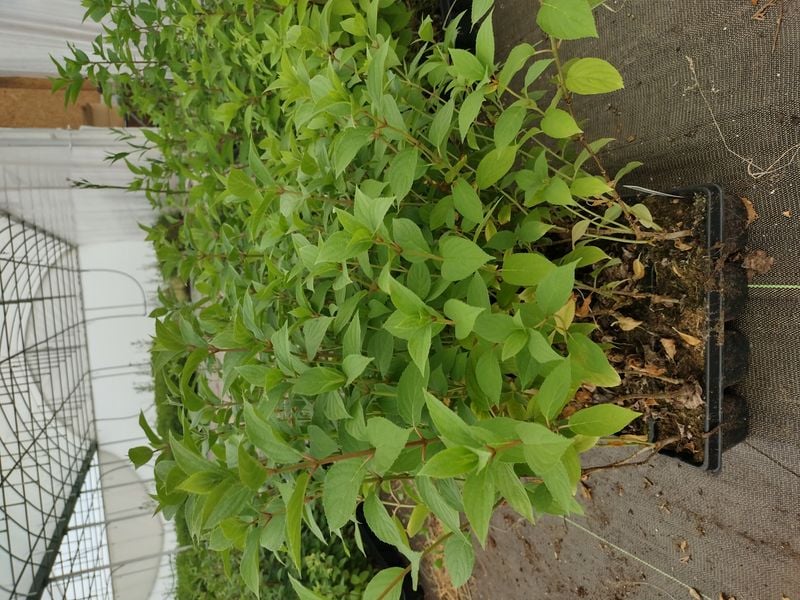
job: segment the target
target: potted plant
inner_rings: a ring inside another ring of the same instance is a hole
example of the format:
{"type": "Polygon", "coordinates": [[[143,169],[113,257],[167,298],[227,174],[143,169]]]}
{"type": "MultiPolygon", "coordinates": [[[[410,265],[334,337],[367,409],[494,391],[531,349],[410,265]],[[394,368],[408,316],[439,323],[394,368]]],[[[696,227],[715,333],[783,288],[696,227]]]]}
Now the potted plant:
{"type": "MultiPolygon", "coordinates": [[[[381,569],[367,586],[364,598],[398,598],[406,578],[415,588],[421,559],[440,549],[454,586],[469,579],[474,559],[472,539],[484,545],[493,510],[504,502],[530,520],[535,514],[581,512],[573,493],[582,474],[580,455],[639,418],[614,390],[628,383],[628,364],[618,362],[618,346],[634,335],[639,295],[660,295],[638,271],[636,249],[654,254],[678,241],[651,201],[622,196],[618,183],[635,163],[610,176],[597,155],[608,140],[587,140],[572,106],[572,95],[610,93],[624,85],[617,69],[598,57],[561,61],[561,42],[597,35],[589,0],[543,2],[536,15],[547,43],[517,45],[501,64],[495,56],[491,0],[474,0],[469,15],[475,31],[475,52],[456,47],[457,22],[436,33],[430,18],[416,18],[403,3],[376,0],[260,3],[237,0],[110,5],[100,0],[86,0],[89,17],[109,16],[115,25],[96,41],[94,58],[77,51],[61,66],[57,85],[72,89],[86,74],[109,94],[122,87],[122,110],[137,113],[159,128],[144,132],[153,151],[131,166],[138,186],[153,191],[154,206],[180,214],[177,237],[150,230],[160,256],[201,298],[156,309],[155,369],[183,361],[175,392],[181,399],[181,432],[161,436],[146,428],[151,447],[131,451],[137,463],[156,457],[156,498],[168,518],[181,509],[191,536],[241,551],[240,574],[257,595],[261,547],[273,549],[301,570],[303,529],[334,537],[348,524],[362,519],[377,539],[396,548],[408,564],[381,569]],[[408,542],[430,513],[442,523],[442,533],[420,550],[408,542]],[[397,486],[410,509],[404,513],[386,499],[397,486]],[[329,531],[321,530],[311,506],[322,507],[329,531]]],[[[302,584],[302,575],[292,583],[301,599],[319,597],[302,584]]],[[[614,438],[613,443],[648,444],[640,435],[614,438]]],[[[718,329],[709,334],[708,357],[716,353],[718,329]]]]}

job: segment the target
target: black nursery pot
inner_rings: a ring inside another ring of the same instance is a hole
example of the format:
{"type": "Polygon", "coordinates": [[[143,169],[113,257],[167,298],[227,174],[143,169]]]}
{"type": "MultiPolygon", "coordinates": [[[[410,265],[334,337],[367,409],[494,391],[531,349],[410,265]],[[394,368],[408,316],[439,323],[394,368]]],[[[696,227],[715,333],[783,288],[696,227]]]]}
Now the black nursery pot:
{"type": "MultiPolygon", "coordinates": [[[[365,525],[366,521],[362,505],[358,505],[356,512],[359,530],[367,557],[372,563],[375,568],[380,570],[393,567],[407,568],[409,561],[392,546],[377,538],[370,528],[365,525]]],[[[412,587],[411,580],[407,577],[403,580],[400,600],[424,600],[421,584],[415,591],[412,587]]]]}
{"type": "MultiPolygon", "coordinates": [[[[747,296],[747,280],[741,265],[740,253],[746,242],[746,215],[742,205],[736,198],[726,195],[719,186],[712,184],[677,190],[670,193],[689,199],[701,196],[706,199],[706,245],[712,268],[710,284],[706,293],[707,321],[707,339],[705,349],[705,371],[702,383],[706,410],[704,432],[704,459],[702,464],[694,463],[684,455],[673,455],[683,461],[709,471],[720,471],[723,452],[744,440],[748,431],[748,414],[746,402],[729,389],[741,379],[746,372],[749,356],[749,344],[746,336],[734,328],[731,322],[742,310],[747,296]]],[[[651,437],[657,440],[657,431],[653,427],[651,437]]]]}

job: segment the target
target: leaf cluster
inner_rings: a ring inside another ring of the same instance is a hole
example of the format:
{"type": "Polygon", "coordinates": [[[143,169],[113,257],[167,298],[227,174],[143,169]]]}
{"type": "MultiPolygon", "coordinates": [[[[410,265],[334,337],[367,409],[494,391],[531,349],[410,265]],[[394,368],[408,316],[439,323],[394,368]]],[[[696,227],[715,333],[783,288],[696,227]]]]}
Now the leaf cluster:
{"type": "MultiPolygon", "coordinates": [[[[324,540],[353,523],[359,503],[374,535],[406,555],[410,568],[381,571],[366,588],[364,598],[396,598],[406,574],[416,583],[421,553],[407,541],[428,513],[442,522],[445,562],[458,585],[468,579],[473,560],[471,535],[484,544],[494,507],[505,502],[531,521],[537,514],[581,512],[573,496],[581,475],[580,454],[637,416],[613,404],[565,409],[580,388],[614,387],[620,380],[575,302],[615,260],[606,253],[609,244],[634,240],[652,223],[644,205],[627,206],[614,187],[631,165],[611,179],[596,157],[608,140],[587,141],[572,108],[573,95],[611,92],[623,86],[618,71],[600,58],[559,59],[560,41],[597,35],[589,0],[543,0],[536,16],[547,43],[517,45],[502,63],[495,54],[492,1],[474,0],[469,16],[477,34],[475,52],[455,47],[459,18],[437,33],[430,19],[411,14],[403,3],[384,0],[279,1],[229,0],[145,0],[134,3],[86,0],[87,16],[109,22],[91,58],[77,52],[61,66],[56,86],[69,88],[85,75],[119,100],[122,110],[155,125],[126,156],[134,178],[130,188],[145,190],[163,218],[149,230],[164,274],[192,282],[193,302],[169,300],[155,312],[154,369],[181,365],[178,375],[163,379],[181,408],[179,432],[153,432],[143,421],[151,446],[130,451],[135,463],[156,459],[157,500],[168,518],[182,510],[191,535],[219,551],[241,551],[240,572],[249,589],[258,594],[261,550],[280,553],[301,572],[305,530],[324,540]],[[385,502],[387,490],[398,488],[415,508],[409,520],[385,502]],[[328,527],[321,527],[313,506],[322,507],[328,527]]],[[[302,599],[319,597],[296,580],[295,589],[302,599]]]]}

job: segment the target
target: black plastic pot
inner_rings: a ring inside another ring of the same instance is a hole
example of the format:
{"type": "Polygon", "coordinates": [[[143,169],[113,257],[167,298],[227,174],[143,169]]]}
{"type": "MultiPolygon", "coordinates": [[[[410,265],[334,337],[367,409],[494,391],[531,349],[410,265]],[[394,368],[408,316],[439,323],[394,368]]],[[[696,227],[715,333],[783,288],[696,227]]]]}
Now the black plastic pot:
{"type": "MultiPolygon", "coordinates": [[[[406,568],[409,564],[408,560],[392,546],[377,538],[370,528],[365,525],[366,521],[363,512],[363,507],[359,505],[356,512],[359,530],[367,557],[372,563],[375,568],[379,570],[394,567],[406,568]]],[[[400,598],[404,600],[425,600],[421,585],[415,591],[412,587],[410,578],[406,577],[403,581],[403,585],[400,598]]]]}
{"type": "MultiPolygon", "coordinates": [[[[747,278],[737,259],[746,242],[746,212],[741,202],[731,196],[727,196],[719,186],[712,184],[672,191],[672,194],[689,199],[702,195],[706,200],[707,211],[706,224],[706,246],[713,266],[711,284],[706,294],[707,318],[707,338],[705,350],[705,369],[703,388],[706,411],[705,421],[704,460],[701,465],[682,455],[674,455],[686,463],[711,471],[719,471],[722,464],[722,453],[745,439],[748,428],[748,413],[745,401],[728,389],[742,378],[746,372],[749,355],[749,344],[745,335],[734,328],[731,322],[742,310],[747,297],[747,278]]],[[[651,439],[656,440],[657,424],[650,429],[651,439]]]]}
{"type": "Polygon", "coordinates": [[[455,44],[457,48],[474,51],[476,43],[477,28],[473,28],[470,17],[472,4],[471,0],[440,0],[440,11],[442,22],[446,25],[454,18],[460,14],[464,13],[459,22],[459,30],[455,44]]]}

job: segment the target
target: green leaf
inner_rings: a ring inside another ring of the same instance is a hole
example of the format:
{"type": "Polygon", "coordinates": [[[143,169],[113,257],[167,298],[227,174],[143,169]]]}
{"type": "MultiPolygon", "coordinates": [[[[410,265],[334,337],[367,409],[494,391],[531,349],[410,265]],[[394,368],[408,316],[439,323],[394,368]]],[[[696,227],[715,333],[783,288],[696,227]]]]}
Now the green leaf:
{"type": "Polygon", "coordinates": [[[661,228],[655,224],[651,213],[646,205],[639,203],[641,204],[636,204],[629,207],[630,212],[635,215],[641,225],[647,228],[653,229],[659,231],[661,228]]]}
{"type": "Polygon", "coordinates": [[[548,341],[540,331],[533,329],[528,330],[529,336],[528,349],[532,357],[538,362],[542,364],[553,361],[560,360],[564,358],[556,352],[548,341]]]}
{"type": "Polygon", "coordinates": [[[256,147],[251,138],[249,145],[248,160],[248,164],[251,170],[256,177],[263,185],[267,186],[274,183],[274,178],[262,161],[256,147]]]}
{"type": "Polygon", "coordinates": [[[474,328],[475,333],[480,337],[492,343],[504,343],[510,334],[519,328],[518,324],[510,315],[503,313],[493,313],[488,311],[481,314],[476,321],[474,328]]]}
{"type": "Polygon", "coordinates": [[[316,593],[302,585],[302,584],[289,574],[289,579],[292,587],[297,595],[299,600],[332,600],[316,593]]]}
{"type": "Polygon", "coordinates": [[[408,545],[401,528],[398,528],[396,523],[388,513],[384,505],[374,492],[368,495],[363,505],[365,518],[369,527],[381,541],[396,547],[405,554],[408,550],[408,545]]]}
{"type": "Polygon", "coordinates": [[[527,112],[525,109],[519,106],[511,106],[502,112],[496,121],[493,134],[495,143],[497,147],[502,147],[509,146],[516,138],[522,128],[527,112]]]}
{"type": "Polygon", "coordinates": [[[539,410],[548,422],[551,421],[560,414],[563,408],[572,396],[571,364],[569,359],[565,359],[558,364],[546,377],[533,401],[537,404],[539,410]]]}
{"type": "MultiPolygon", "coordinates": [[[[440,148],[451,130],[451,127],[455,104],[452,98],[438,109],[431,123],[428,135],[428,139],[435,148],[440,148]]],[[[477,109],[480,110],[480,104],[477,109]]]]}
{"type": "Polygon", "coordinates": [[[505,282],[511,285],[526,286],[535,286],[556,268],[554,264],[542,255],[537,253],[519,253],[506,256],[501,273],[505,282]]]}
{"type": "Polygon", "coordinates": [[[540,122],[540,127],[545,134],[553,138],[558,139],[569,138],[582,132],[573,118],[569,113],[561,109],[555,108],[548,108],[545,113],[540,122]]]}
{"type": "Polygon", "coordinates": [[[409,219],[403,218],[395,218],[392,222],[392,232],[395,243],[399,245],[403,251],[403,258],[412,263],[418,263],[426,261],[431,255],[431,250],[418,225],[409,219]]]}
{"type": "Polygon", "coordinates": [[[472,0],[470,23],[477,24],[483,16],[487,13],[494,3],[494,0],[472,0]]]}
{"type": "Polygon", "coordinates": [[[527,88],[537,79],[541,76],[548,67],[553,63],[553,59],[541,59],[536,61],[529,67],[524,80],[524,87],[527,88]]]}
{"type": "Polygon", "coordinates": [[[177,489],[190,493],[200,495],[209,494],[220,482],[222,478],[220,472],[202,471],[192,474],[178,485],[177,489]]]}
{"type": "Polygon", "coordinates": [[[327,367],[314,367],[305,371],[296,379],[292,389],[294,393],[311,396],[338,389],[346,383],[346,377],[342,373],[335,369],[327,367]]]}
{"type": "Polygon", "coordinates": [[[394,205],[394,198],[390,197],[385,197],[371,198],[358,188],[355,193],[354,206],[354,217],[361,223],[368,228],[371,233],[375,233],[381,226],[387,212],[394,205]]]}
{"type": "Polygon", "coordinates": [[[499,401],[502,390],[503,379],[497,355],[492,351],[487,351],[477,360],[475,375],[478,385],[492,403],[496,405],[499,401]]]}
{"type": "Polygon", "coordinates": [[[414,316],[422,314],[426,309],[425,303],[415,294],[409,289],[401,284],[391,276],[387,276],[383,281],[387,282],[383,286],[383,291],[388,291],[395,307],[404,314],[414,316]]]}
{"type": "Polygon", "coordinates": [[[632,410],[611,404],[601,404],[580,410],[572,415],[569,420],[569,427],[573,432],[589,436],[607,436],[617,433],[641,414],[632,410]]]}
{"type": "Polygon", "coordinates": [[[574,93],[584,95],[608,93],[624,87],[622,77],[616,68],[606,61],[598,58],[581,58],[571,64],[565,78],[565,86],[574,93]]]}
{"type": "Polygon", "coordinates": [[[563,463],[560,461],[555,463],[545,470],[542,470],[539,474],[543,481],[544,485],[557,505],[566,512],[573,512],[574,502],[575,484],[571,482],[568,472],[563,463]]]}
{"type": "Polygon", "coordinates": [[[338,451],[340,446],[321,428],[313,424],[308,426],[308,433],[311,453],[314,458],[324,458],[338,451]]]}
{"type": "Polygon", "coordinates": [[[373,130],[368,127],[355,127],[346,129],[339,133],[334,140],[332,147],[332,161],[335,173],[337,176],[341,174],[353,160],[358,153],[369,141],[373,130]]]}
{"type": "Polygon", "coordinates": [[[153,450],[147,446],[132,447],[128,452],[128,457],[137,469],[148,462],[153,457],[153,450]]]}
{"type": "Polygon", "coordinates": [[[578,204],[573,198],[570,188],[565,181],[558,177],[554,177],[550,182],[543,195],[547,203],[557,206],[569,206],[578,204]]]}
{"type": "Polygon", "coordinates": [[[238,516],[253,497],[252,491],[237,482],[233,482],[229,480],[224,480],[206,497],[201,518],[205,528],[212,529],[225,519],[234,516],[238,516]]]}
{"type": "Polygon", "coordinates": [[[259,387],[266,387],[271,378],[275,372],[275,368],[262,365],[249,364],[236,367],[236,372],[246,381],[250,384],[259,387]]]}
{"type": "Polygon", "coordinates": [[[269,422],[261,418],[250,403],[246,402],[243,409],[244,414],[245,430],[249,440],[257,447],[262,450],[269,459],[279,463],[293,463],[302,460],[302,454],[287,443],[273,428],[269,422]]]}
{"type": "Polygon", "coordinates": [[[414,364],[411,363],[406,366],[398,382],[397,393],[398,413],[408,425],[417,425],[420,421],[422,413],[422,409],[425,405],[425,397],[424,392],[426,384],[426,380],[414,364]]]}
{"type": "Polygon", "coordinates": [[[301,529],[302,523],[302,516],[305,505],[305,493],[309,478],[309,472],[303,472],[295,479],[295,486],[286,507],[286,541],[289,555],[297,571],[301,573],[302,567],[301,529]]]}
{"type": "Polygon", "coordinates": [[[570,187],[571,194],[577,197],[585,199],[599,197],[614,190],[600,177],[596,176],[585,176],[583,177],[577,177],[572,183],[570,187]]]}
{"type": "Polygon", "coordinates": [[[454,183],[452,189],[453,199],[455,208],[464,217],[474,223],[481,223],[483,219],[483,205],[477,193],[472,186],[467,183],[463,178],[458,178],[454,183]]]}
{"type": "Polygon", "coordinates": [[[250,177],[244,171],[237,169],[232,169],[227,178],[227,189],[229,193],[240,198],[250,200],[261,200],[261,195],[259,189],[250,177]]]}
{"type": "Polygon", "coordinates": [[[477,118],[481,110],[484,101],[485,91],[483,88],[479,88],[468,95],[460,106],[458,116],[459,133],[462,141],[466,138],[470,128],[477,118]]]}
{"type": "Polygon", "coordinates": [[[462,339],[468,336],[471,332],[478,316],[486,309],[472,306],[456,299],[450,299],[445,302],[443,310],[446,316],[450,319],[455,322],[455,334],[457,339],[462,339]]]}
{"type": "Polygon", "coordinates": [[[360,458],[354,458],[334,463],[325,474],[325,483],[322,489],[322,503],[328,525],[331,531],[338,530],[354,517],[358,500],[361,485],[366,474],[364,467],[364,460],[360,458]]]}
{"type": "Polygon", "coordinates": [[[383,475],[394,463],[406,445],[410,433],[410,429],[404,429],[396,425],[384,417],[372,417],[367,422],[367,433],[369,442],[376,450],[371,461],[372,470],[379,475],[383,475]]]}
{"type": "Polygon", "coordinates": [[[260,589],[261,575],[259,567],[260,553],[260,537],[261,533],[258,527],[252,527],[247,535],[246,541],[240,564],[240,572],[242,579],[249,590],[258,598],[260,589]]]}
{"type": "Polygon", "coordinates": [[[542,311],[547,315],[551,315],[557,311],[566,303],[570,296],[575,283],[574,273],[575,269],[575,264],[570,264],[557,267],[540,280],[537,286],[536,299],[537,304],[542,311]]]}
{"type": "Polygon", "coordinates": [[[526,330],[522,329],[514,330],[505,341],[502,348],[501,360],[505,361],[515,356],[527,346],[528,342],[528,334],[526,330]]]}
{"type": "Polygon", "coordinates": [[[169,432],[169,442],[173,457],[177,463],[178,466],[184,473],[189,474],[199,471],[207,471],[218,470],[215,463],[203,457],[194,449],[190,449],[185,442],[179,441],[174,437],[174,433],[169,432]]]}
{"type": "Polygon", "coordinates": [[[420,314],[410,315],[396,310],[383,324],[384,328],[395,337],[406,340],[410,340],[420,329],[430,325],[430,317],[420,314]]]}
{"type": "Polygon", "coordinates": [[[245,448],[243,444],[240,444],[237,452],[238,458],[238,468],[240,481],[253,491],[258,491],[267,479],[267,472],[257,460],[255,460],[245,448]]]}
{"type": "Polygon", "coordinates": [[[568,337],[567,344],[573,368],[573,378],[577,381],[603,387],[613,387],[619,385],[621,381],[619,375],[609,362],[603,350],[595,343],[585,335],[578,333],[573,333],[568,337]]]}
{"type": "Polygon", "coordinates": [[[591,6],[587,0],[542,0],[542,4],[536,19],[538,25],[546,34],[559,39],[572,40],[590,37],[598,37],[591,6]]]}
{"type": "Polygon", "coordinates": [[[514,468],[511,464],[500,461],[495,461],[490,465],[494,483],[498,491],[515,511],[529,521],[533,522],[532,504],[524,486],[515,472],[514,468]]]}
{"type": "Polygon", "coordinates": [[[447,48],[452,61],[454,71],[456,75],[465,78],[468,83],[473,83],[481,80],[485,76],[486,70],[485,66],[480,62],[476,56],[466,50],[454,48],[447,48]]]}
{"type": "Polygon", "coordinates": [[[587,245],[583,246],[578,246],[560,260],[561,264],[576,263],[576,268],[585,267],[610,258],[604,251],[597,247],[587,245]]]}
{"type": "MultiPolygon", "coordinates": [[[[490,13],[481,25],[476,36],[476,57],[491,73],[494,67],[495,47],[495,39],[493,28],[493,13],[490,13]]],[[[478,23],[474,19],[472,23],[478,23]]]]}
{"type": "Polygon", "coordinates": [[[421,498],[425,504],[449,531],[460,534],[460,522],[459,511],[448,503],[441,494],[437,488],[434,480],[423,476],[418,476],[414,479],[414,483],[421,498]]]}
{"type": "Polygon", "coordinates": [[[447,448],[439,452],[425,462],[418,475],[433,478],[446,478],[458,476],[473,470],[478,464],[478,458],[475,453],[464,447],[454,447],[452,448],[447,448]]]}
{"type": "Polygon", "coordinates": [[[418,328],[414,335],[413,334],[407,342],[407,346],[408,352],[413,362],[420,371],[425,373],[430,352],[432,337],[432,328],[429,323],[422,327],[418,328]]]}
{"type": "Polygon", "coordinates": [[[526,43],[522,43],[515,46],[510,51],[498,76],[498,93],[502,94],[511,82],[514,77],[524,66],[531,57],[535,55],[535,50],[531,44],[526,43]]]}
{"type": "Polygon", "coordinates": [[[453,586],[457,588],[465,584],[469,579],[472,573],[474,567],[475,557],[471,543],[463,538],[455,536],[451,536],[445,543],[444,550],[444,564],[453,586]]]}
{"type": "Polygon", "coordinates": [[[408,194],[411,189],[415,176],[419,154],[419,151],[413,147],[408,147],[398,153],[393,159],[387,171],[387,178],[391,190],[397,201],[402,201],[408,194]]]}
{"type": "Polygon", "coordinates": [[[145,434],[149,442],[154,446],[159,446],[163,445],[163,441],[152,429],[147,421],[143,411],[140,411],[138,420],[138,424],[145,434]]]}
{"type": "Polygon", "coordinates": [[[306,355],[309,361],[313,360],[330,325],[333,321],[333,317],[321,316],[305,322],[302,327],[306,348],[306,355]]]}
{"type": "Polygon", "coordinates": [[[400,600],[402,589],[402,583],[405,576],[405,569],[398,567],[391,567],[380,571],[374,576],[364,591],[363,600],[400,600]]]}
{"type": "Polygon", "coordinates": [[[643,165],[643,163],[638,161],[631,161],[621,168],[616,174],[614,178],[615,183],[620,181],[623,177],[639,167],[643,165]]]}
{"type": "Polygon", "coordinates": [[[464,509],[468,520],[481,546],[485,547],[490,522],[494,509],[495,494],[494,483],[488,468],[477,473],[467,475],[463,489],[464,509]]]}
{"type": "Polygon", "coordinates": [[[517,146],[506,146],[504,147],[496,147],[486,154],[480,162],[477,168],[476,179],[476,183],[479,189],[484,189],[492,185],[501,179],[511,168],[515,161],[518,149],[517,146]]]}
{"type": "Polygon", "coordinates": [[[469,426],[452,410],[446,406],[438,399],[427,391],[424,392],[425,401],[432,420],[437,432],[447,446],[464,446],[471,447],[477,444],[475,437],[472,434],[469,426]]]}
{"type": "Polygon", "coordinates": [[[212,113],[212,119],[223,122],[223,129],[228,130],[232,121],[236,117],[241,106],[239,103],[231,102],[227,102],[222,104],[221,104],[214,109],[212,113]]]}
{"type": "Polygon", "coordinates": [[[443,278],[447,281],[459,281],[466,278],[476,272],[480,267],[493,259],[473,242],[464,238],[453,236],[442,238],[439,245],[443,260],[441,269],[443,278]]]}
{"type": "Polygon", "coordinates": [[[562,455],[572,443],[568,438],[554,433],[539,423],[520,423],[517,427],[517,432],[524,445],[525,458],[529,465],[537,474],[541,474],[560,461],[562,455]]]}
{"type": "Polygon", "coordinates": [[[366,368],[373,359],[372,358],[354,354],[344,357],[342,364],[342,369],[347,378],[345,385],[349,385],[364,372],[366,368]]]}

